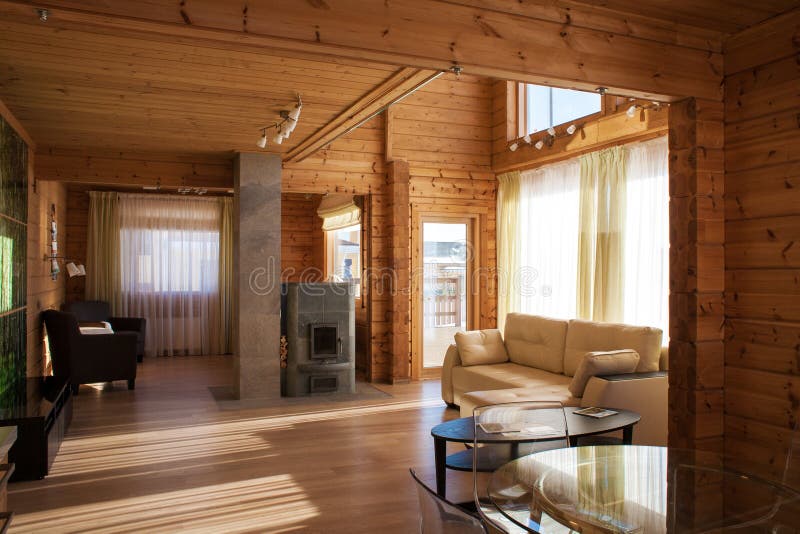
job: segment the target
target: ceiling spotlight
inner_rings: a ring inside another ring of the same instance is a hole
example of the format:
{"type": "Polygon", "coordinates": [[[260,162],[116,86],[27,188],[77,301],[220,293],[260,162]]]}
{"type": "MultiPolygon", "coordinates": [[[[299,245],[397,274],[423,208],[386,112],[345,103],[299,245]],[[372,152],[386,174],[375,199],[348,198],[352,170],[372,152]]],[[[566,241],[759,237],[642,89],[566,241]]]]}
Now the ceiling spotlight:
{"type": "Polygon", "coordinates": [[[551,136],[555,136],[556,135],[556,131],[555,130],[552,126],[547,129],[547,133],[551,136]]]}
{"type": "Polygon", "coordinates": [[[637,107],[634,103],[634,105],[632,105],[627,109],[626,114],[629,118],[633,118],[634,117],[636,112],[637,107]]]}
{"type": "Polygon", "coordinates": [[[37,9],[37,13],[41,22],[47,22],[49,14],[49,11],[46,9],[37,9]]]}
{"type": "Polygon", "coordinates": [[[284,138],[283,133],[280,127],[278,127],[276,133],[272,139],[273,143],[278,145],[282,144],[284,138]]]}
{"type": "Polygon", "coordinates": [[[519,145],[518,144],[516,141],[509,146],[509,150],[513,152],[517,150],[519,145]]]}
{"type": "Polygon", "coordinates": [[[545,143],[541,140],[539,140],[534,145],[537,150],[541,150],[543,148],[544,144],[545,143]]]}
{"type": "Polygon", "coordinates": [[[259,139],[257,143],[258,147],[263,149],[266,148],[267,144],[267,138],[266,129],[262,129],[262,135],[259,139]]]}
{"type": "Polygon", "coordinates": [[[608,88],[604,87],[601,86],[596,88],[596,92],[597,92],[602,96],[604,96],[607,92],[608,88]]]}
{"type": "Polygon", "coordinates": [[[568,126],[566,130],[566,131],[568,135],[572,135],[574,134],[576,130],[576,126],[573,124],[569,126],[568,126]]]}
{"type": "Polygon", "coordinates": [[[290,111],[289,111],[288,115],[293,121],[297,121],[300,115],[302,108],[303,104],[298,94],[298,101],[294,108],[290,111]]]}
{"type": "Polygon", "coordinates": [[[530,145],[531,143],[531,138],[530,134],[526,134],[523,138],[523,140],[525,143],[530,145]]]}

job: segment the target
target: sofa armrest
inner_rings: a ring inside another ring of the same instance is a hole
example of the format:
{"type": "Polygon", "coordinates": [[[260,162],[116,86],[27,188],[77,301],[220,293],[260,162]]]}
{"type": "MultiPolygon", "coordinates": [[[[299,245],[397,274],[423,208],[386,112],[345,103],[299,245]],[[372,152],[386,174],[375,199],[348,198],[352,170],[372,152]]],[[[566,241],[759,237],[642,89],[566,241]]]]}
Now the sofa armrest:
{"type": "Polygon", "coordinates": [[[441,391],[442,399],[448,404],[454,404],[454,396],[452,380],[452,369],[457,366],[461,366],[461,361],[456,344],[451,344],[448,348],[442,365],[441,378],[441,391]]]}
{"type": "Polygon", "coordinates": [[[631,410],[641,415],[641,421],[635,426],[633,435],[635,444],[667,446],[667,405],[668,377],[666,371],[635,373],[590,378],[580,403],[584,407],[593,406],[631,410]]]}
{"type": "Polygon", "coordinates": [[[128,317],[110,317],[108,320],[115,332],[121,331],[144,332],[146,325],[146,319],[142,318],[128,317]]]}

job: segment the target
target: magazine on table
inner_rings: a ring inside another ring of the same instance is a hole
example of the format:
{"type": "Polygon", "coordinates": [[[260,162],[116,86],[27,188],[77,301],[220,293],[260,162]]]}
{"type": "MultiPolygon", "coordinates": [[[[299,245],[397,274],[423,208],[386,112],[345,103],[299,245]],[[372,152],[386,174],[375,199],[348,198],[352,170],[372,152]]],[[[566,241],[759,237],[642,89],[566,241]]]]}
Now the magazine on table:
{"type": "Polygon", "coordinates": [[[575,410],[573,413],[590,417],[597,418],[603,418],[617,414],[619,412],[603,408],[593,407],[581,408],[583,409],[575,410]]]}

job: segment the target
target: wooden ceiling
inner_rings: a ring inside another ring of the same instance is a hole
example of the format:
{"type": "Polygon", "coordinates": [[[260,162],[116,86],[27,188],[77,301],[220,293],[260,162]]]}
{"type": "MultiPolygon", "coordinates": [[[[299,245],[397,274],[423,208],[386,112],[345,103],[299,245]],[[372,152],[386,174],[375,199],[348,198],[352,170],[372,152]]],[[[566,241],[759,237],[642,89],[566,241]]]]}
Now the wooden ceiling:
{"type": "Polygon", "coordinates": [[[668,21],[676,25],[704,28],[724,34],[732,34],[798,7],[798,0],[569,0],[562,3],[566,5],[583,5],[599,7],[612,11],[668,21]]]}
{"type": "MultiPolygon", "coordinates": [[[[299,126],[289,140],[267,150],[291,155],[308,152],[324,141],[309,142],[316,131],[343,131],[368,109],[361,105],[374,95],[390,100],[382,89],[404,75],[403,62],[420,69],[445,69],[464,60],[468,73],[591,89],[599,82],[630,95],[669,99],[675,94],[721,99],[721,36],[755,24],[797,6],[797,0],[475,0],[396,0],[384,3],[349,0],[316,0],[180,1],[49,0],[50,19],[39,22],[34,3],[21,0],[0,0],[0,97],[24,125],[41,148],[218,155],[255,150],[261,127],[275,122],[281,109],[289,109],[299,92],[305,103],[299,126]]],[[[423,71],[407,75],[400,89],[427,75],[423,71]]]]}
{"type": "Polygon", "coordinates": [[[287,152],[398,71],[398,67],[354,60],[322,59],[295,53],[285,54],[227,49],[219,44],[166,42],[157,36],[114,35],[64,28],[53,22],[41,23],[32,15],[30,22],[0,20],[0,97],[25,126],[39,147],[140,151],[170,151],[180,153],[225,153],[257,150],[255,144],[261,134],[260,127],[277,121],[280,109],[290,109],[298,92],[302,97],[304,105],[298,126],[290,138],[279,147],[271,143],[267,150],[287,152]]]}

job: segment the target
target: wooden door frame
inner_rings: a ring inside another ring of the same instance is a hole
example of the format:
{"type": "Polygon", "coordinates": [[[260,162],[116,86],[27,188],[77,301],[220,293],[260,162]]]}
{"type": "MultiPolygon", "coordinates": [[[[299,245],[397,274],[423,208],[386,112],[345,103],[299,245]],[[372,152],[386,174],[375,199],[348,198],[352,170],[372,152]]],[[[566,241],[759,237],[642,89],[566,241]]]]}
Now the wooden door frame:
{"type": "Polygon", "coordinates": [[[422,247],[422,225],[426,222],[467,223],[468,240],[471,244],[472,256],[468,258],[467,271],[467,330],[480,328],[482,293],[486,290],[475,275],[476,271],[482,267],[487,255],[485,239],[481,239],[482,233],[486,228],[488,209],[483,207],[454,203],[450,205],[433,205],[421,203],[411,203],[411,262],[412,266],[411,287],[411,380],[440,378],[440,367],[423,368],[423,307],[421,301],[424,269],[422,247]]]}

